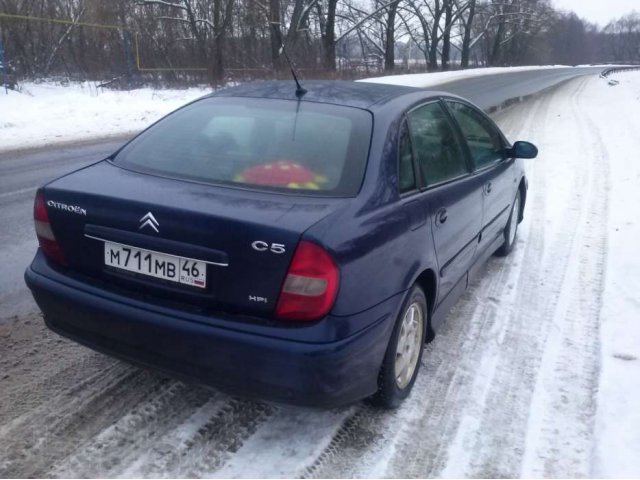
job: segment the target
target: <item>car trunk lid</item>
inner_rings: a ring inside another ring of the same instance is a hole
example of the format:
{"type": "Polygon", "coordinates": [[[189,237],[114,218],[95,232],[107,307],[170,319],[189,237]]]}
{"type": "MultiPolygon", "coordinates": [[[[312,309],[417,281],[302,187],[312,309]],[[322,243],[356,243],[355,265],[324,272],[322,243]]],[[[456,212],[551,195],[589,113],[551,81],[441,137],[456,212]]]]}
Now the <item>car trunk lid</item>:
{"type": "Polygon", "coordinates": [[[317,198],[259,192],[183,181],[129,171],[104,161],[52,182],[43,190],[53,232],[67,260],[69,270],[116,288],[123,288],[133,295],[142,295],[191,307],[261,316],[271,316],[292,256],[302,234],[312,225],[339,208],[345,200],[337,198],[317,198]],[[183,284],[104,265],[110,252],[105,248],[129,247],[161,255],[153,258],[178,258],[201,262],[206,266],[206,285],[183,284]]]}

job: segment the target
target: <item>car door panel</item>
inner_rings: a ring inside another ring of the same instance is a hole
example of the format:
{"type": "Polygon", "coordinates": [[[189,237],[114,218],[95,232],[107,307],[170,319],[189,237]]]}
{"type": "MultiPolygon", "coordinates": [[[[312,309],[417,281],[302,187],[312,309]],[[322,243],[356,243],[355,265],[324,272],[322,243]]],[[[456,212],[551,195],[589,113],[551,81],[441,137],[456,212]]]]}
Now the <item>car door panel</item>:
{"type": "Polygon", "coordinates": [[[482,254],[486,248],[492,246],[494,242],[503,232],[509,217],[510,207],[514,197],[517,186],[513,164],[513,159],[505,159],[505,140],[499,130],[486,115],[474,107],[460,101],[448,99],[445,102],[465,142],[467,151],[472,161],[476,177],[481,186],[483,211],[482,218],[482,228],[478,250],[478,255],[482,254]]]}
{"type": "Polygon", "coordinates": [[[482,190],[477,178],[470,173],[470,168],[456,132],[446,111],[440,102],[432,102],[413,109],[407,116],[418,177],[421,181],[422,195],[430,220],[432,240],[434,242],[439,275],[438,302],[442,300],[465,275],[473,260],[482,223],[482,190]]]}
{"type": "Polygon", "coordinates": [[[479,172],[477,176],[478,180],[482,186],[483,204],[483,215],[481,241],[479,247],[479,253],[492,244],[496,237],[502,235],[510,214],[510,209],[517,187],[517,179],[514,175],[513,161],[503,161],[494,166],[479,172]]]}
{"type": "Polygon", "coordinates": [[[476,251],[481,224],[481,189],[476,177],[470,176],[450,184],[441,186],[429,192],[427,201],[440,277],[440,285],[438,297],[438,303],[444,298],[464,275],[472,262],[476,251]]]}

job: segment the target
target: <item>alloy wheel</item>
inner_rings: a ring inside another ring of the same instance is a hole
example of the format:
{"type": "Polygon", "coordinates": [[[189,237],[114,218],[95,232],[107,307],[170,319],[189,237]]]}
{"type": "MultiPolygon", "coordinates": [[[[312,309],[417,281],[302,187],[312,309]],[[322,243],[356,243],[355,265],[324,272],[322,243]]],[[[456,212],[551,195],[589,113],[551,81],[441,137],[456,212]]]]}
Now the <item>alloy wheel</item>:
{"type": "Polygon", "coordinates": [[[424,325],[424,316],[421,308],[418,303],[412,303],[407,309],[403,318],[397,344],[395,362],[395,377],[398,388],[403,389],[410,383],[417,366],[422,341],[424,325]]]}

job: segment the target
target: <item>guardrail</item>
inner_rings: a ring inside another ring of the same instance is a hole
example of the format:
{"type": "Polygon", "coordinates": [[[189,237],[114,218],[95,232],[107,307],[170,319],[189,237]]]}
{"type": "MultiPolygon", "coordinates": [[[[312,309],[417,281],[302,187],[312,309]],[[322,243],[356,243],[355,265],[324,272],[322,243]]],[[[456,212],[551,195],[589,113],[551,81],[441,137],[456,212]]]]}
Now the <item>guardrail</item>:
{"type": "Polygon", "coordinates": [[[615,73],[626,71],[640,70],[640,65],[635,66],[615,67],[608,68],[602,71],[600,76],[603,78],[607,78],[610,74],[615,73]]]}

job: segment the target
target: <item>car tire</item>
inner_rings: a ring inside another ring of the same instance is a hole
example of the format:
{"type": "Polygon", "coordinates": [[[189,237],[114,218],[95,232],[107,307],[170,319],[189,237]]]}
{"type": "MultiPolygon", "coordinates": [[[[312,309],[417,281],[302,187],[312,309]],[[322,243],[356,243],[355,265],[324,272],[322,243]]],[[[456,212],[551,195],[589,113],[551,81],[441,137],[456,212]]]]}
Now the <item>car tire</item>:
{"type": "Polygon", "coordinates": [[[372,404],[382,408],[389,409],[397,408],[409,394],[416,380],[420,367],[428,326],[428,314],[426,297],[421,288],[415,284],[410,290],[404,301],[392,333],[378,378],[378,391],[371,399],[372,404]]]}
{"type": "Polygon", "coordinates": [[[507,256],[513,249],[516,241],[519,221],[520,217],[521,201],[521,195],[520,190],[518,190],[514,199],[509,219],[503,233],[504,238],[504,242],[500,248],[496,251],[496,255],[501,256],[507,256]]]}

